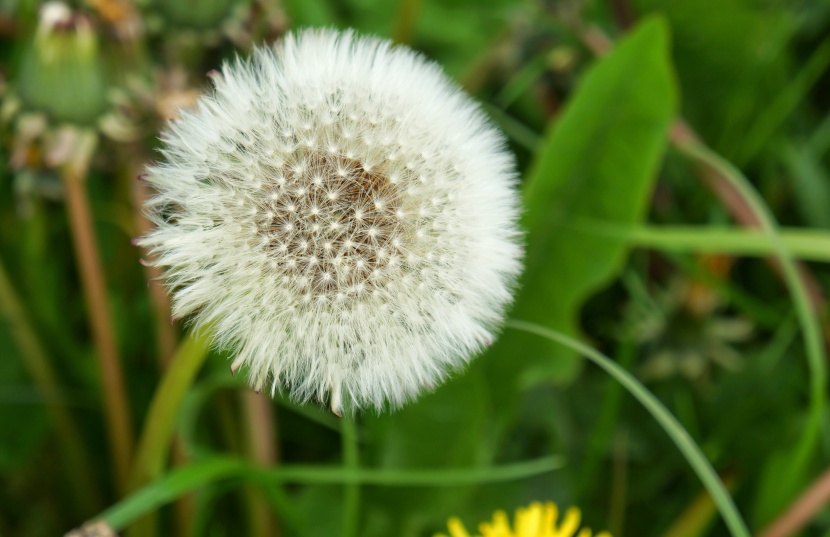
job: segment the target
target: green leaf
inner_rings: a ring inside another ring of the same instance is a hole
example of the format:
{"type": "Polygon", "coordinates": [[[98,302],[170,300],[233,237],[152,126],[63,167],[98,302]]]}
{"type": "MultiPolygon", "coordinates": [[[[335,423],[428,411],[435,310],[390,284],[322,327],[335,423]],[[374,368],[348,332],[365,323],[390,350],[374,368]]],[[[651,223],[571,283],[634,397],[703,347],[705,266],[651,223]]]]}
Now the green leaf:
{"type": "MultiPolygon", "coordinates": [[[[620,237],[604,236],[578,229],[573,224],[580,221],[602,221],[611,225],[630,226],[642,222],[658,167],[666,145],[666,133],[676,108],[676,89],[669,57],[669,38],[666,26],[661,19],[650,19],[642,23],[607,56],[587,72],[560,119],[539,146],[524,192],[526,207],[524,226],[528,230],[526,266],[513,316],[540,323],[570,335],[576,335],[578,314],[585,300],[609,282],[619,271],[627,253],[626,240],[620,237]]],[[[544,368],[543,377],[565,382],[575,377],[580,361],[576,354],[518,332],[511,332],[504,335],[494,347],[487,362],[493,376],[502,385],[523,380],[517,377],[528,359],[544,368]]],[[[539,368],[530,368],[538,376],[539,368]]]]}

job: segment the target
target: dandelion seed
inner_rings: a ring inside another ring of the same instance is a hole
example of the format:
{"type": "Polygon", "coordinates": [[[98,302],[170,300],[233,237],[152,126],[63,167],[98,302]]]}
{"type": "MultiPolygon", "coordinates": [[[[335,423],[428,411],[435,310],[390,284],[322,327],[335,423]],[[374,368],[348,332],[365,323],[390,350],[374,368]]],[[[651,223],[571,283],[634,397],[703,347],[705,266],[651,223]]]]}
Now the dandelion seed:
{"type": "Polygon", "coordinates": [[[164,135],[166,162],[149,168],[148,181],[158,192],[146,205],[156,227],[139,242],[153,251],[156,265],[165,267],[176,316],[191,316],[196,326],[211,325],[217,344],[235,350],[234,371],[244,366],[252,385],[282,391],[299,400],[328,400],[334,412],[369,407],[399,406],[462,366],[494,337],[521,267],[514,162],[502,139],[474,103],[442,75],[439,68],[407,48],[345,32],[309,30],[285,37],[275,48],[257,48],[252,58],[225,65],[211,95],[202,98],[196,111],[184,114],[164,135]],[[309,147],[290,141],[295,132],[303,132],[301,139],[322,141],[309,147]],[[397,143],[394,159],[388,158],[390,141],[397,143]]]}

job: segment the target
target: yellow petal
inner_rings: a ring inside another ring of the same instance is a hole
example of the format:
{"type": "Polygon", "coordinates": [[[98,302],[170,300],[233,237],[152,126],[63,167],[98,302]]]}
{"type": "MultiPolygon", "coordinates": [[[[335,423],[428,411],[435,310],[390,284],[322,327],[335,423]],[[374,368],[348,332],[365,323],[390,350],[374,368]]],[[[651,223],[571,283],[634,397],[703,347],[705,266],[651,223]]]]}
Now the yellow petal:
{"type": "Polygon", "coordinates": [[[471,537],[459,518],[454,517],[449,519],[448,524],[449,532],[450,530],[451,537],[471,537]]]}
{"type": "Polygon", "coordinates": [[[541,503],[535,502],[530,505],[527,509],[521,509],[517,510],[515,522],[515,533],[516,537],[538,537],[542,534],[543,509],[541,503]]]}
{"type": "Polygon", "coordinates": [[[573,537],[580,524],[581,517],[581,513],[579,509],[571,506],[566,512],[563,520],[559,528],[553,533],[553,537],[573,537]]]}
{"type": "Polygon", "coordinates": [[[494,512],[492,524],[486,523],[482,523],[479,528],[482,537],[514,537],[514,535],[510,528],[509,521],[507,515],[504,511],[501,510],[494,512]]]}
{"type": "MultiPolygon", "coordinates": [[[[558,520],[559,512],[557,505],[552,502],[543,503],[535,502],[528,506],[516,509],[512,530],[509,518],[505,512],[500,510],[494,513],[492,522],[484,522],[479,525],[479,534],[475,537],[592,537],[592,532],[590,528],[580,528],[581,514],[579,508],[571,507],[566,511],[561,521],[558,520]]],[[[450,537],[471,537],[459,519],[454,517],[449,520],[448,525],[450,532],[450,537]]],[[[612,537],[609,532],[600,532],[595,537],[612,537]]],[[[437,534],[433,537],[448,537],[443,534],[437,534]]]]}
{"type": "Polygon", "coordinates": [[[554,537],[555,523],[558,516],[558,509],[555,503],[551,502],[547,502],[544,507],[544,511],[542,525],[542,529],[540,533],[540,537],[554,537]]]}

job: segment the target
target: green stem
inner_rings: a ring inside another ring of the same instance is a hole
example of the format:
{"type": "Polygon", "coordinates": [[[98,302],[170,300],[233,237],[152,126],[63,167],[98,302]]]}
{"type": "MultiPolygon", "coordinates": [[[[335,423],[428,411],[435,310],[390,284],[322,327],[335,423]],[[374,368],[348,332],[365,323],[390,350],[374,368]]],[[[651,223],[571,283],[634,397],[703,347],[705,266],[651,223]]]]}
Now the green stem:
{"type": "MultiPolygon", "coordinates": [[[[246,440],[245,452],[248,459],[263,468],[278,466],[279,456],[279,443],[277,435],[276,420],[272,399],[267,395],[259,394],[247,389],[240,394],[241,408],[246,440]]],[[[280,534],[276,519],[271,513],[263,491],[247,488],[246,493],[247,499],[246,506],[250,520],[251,533],[263,537],[273,537],[280,534]]]]}
{"type": "MultiPolygon", "coordinates": [[[[342,418],[341,435],[344,467],[348,471],[356,473],[360,472],[359,449],[357,427],[353,417],[348,415],[342,418]]],[[[360,484],[355,482],[346,484],[344,491],[343,516],[343,529],[342,536],[347,537],[354,537],[358,536],[360,505],[360,484]]]]}
{"type": "MultiPolygon", "coordinates": [[[[773,256],[778,253],[776,245],[766,233],[757,230],[710,227],[680,226],[638,226],[627,228],[614,227],[602,224],[592,224],[581,226],[577,225],[582,229],[599,234],[625,238],[631,246],[678,252],[713,253],[753,256],[773,256]]],[[[795,258],[812,261],[830,262],[830,233],[822,230],[810,229],[789,229],[780,231],[780,239],[795,258]]]]}
{"type": "Polygon", "coordinates": [[[659,400],[629,373],[603,354],[577,340],[555,331],[532,323],[518,320],[511,320],[506,324],[510,327],[532,333],[563,345],[585,356],[612,376],[630,392],[653,416],[673,440],[699,477],[717,505],[733,537],[750,537],[749,532],[730,495],[711,465],[695,442],[681,425],[659,400]]]}
{"type": "Polygon", "coordinates": [[[415,470],[391,470],[351,469],[340,467],[285,465],[271,469],[264,469],[238,459],[218,458],[192,464],[172,472],[142,488],[96,517],[106,521],[117,532],[139,517],[189,492],[222,480],[233,479],[253,480],[260,483],[345,484],[366,484],[384,486],[461,486],[517,480],[553,471],[563,467],[565,460],[557,455],[538,459],[494,467],[465,469],[415,470]]]}
{"type": "Polygon", "coordinates": [[[208,353],[208,335],[206,330],[195,335],[189,335],[180,346],[153,397],[139,442],[130,484],[133,490],[155,479],[162,471],[167,453],[169,453],[175,421],[184,396],[202,365],[208,353]]]}
{"type": "Polygon", "coordinates": [[[63,400],[55,371],[52,367],[22,304],[11,283],[0,259],[0,312],[4,312],[11,324],[12,331],[27,370],[35,382],[44,399],[48,413],[55,426],[59,445],[58,450],[66,459],[66,470],[78,495],[80,506],[85,512],[101,504],[100,496],[93,486],[93,468],[86,454],[77,425],[65,406],[60,402],[63,400]]]}
{"type": "MultiPolygon", "coordinates": [[[[139,442],[135,461],[130,480],[130,490],[133,491],[157,478],[162,473],[167,455],[170,451],[175,422],[185,395],[205,360],[208,353],[208,329],[194,335],[189,335],[178,349],[153,397],[139,442]]],[[[148,521],[137,526],[135,533],[153,535],[153,521],[148,521]]]]}
{"type": "Polygon", "coordinates": [[[775,249],[775,254],[781,265],[786,283],[795,306],[805,345],[810,376],[810,407],[806,427],[792,457],[785,482],[780,485],[781,495],[787,500],[796,493],[800,480],[806,477],[810,460],[819,444],[826,403],[827,369],[827,358],[822,340],[819,321],[813,313],[807,289],[792,254],[790,247],[782,237],[774,217],[759,194],[738,169],[699,142],[689,141],[677,145],[678,149],[687,156],[708,167],[724,178],[727,182],[749,206],[760,224],[761,229],[775,249]]]}

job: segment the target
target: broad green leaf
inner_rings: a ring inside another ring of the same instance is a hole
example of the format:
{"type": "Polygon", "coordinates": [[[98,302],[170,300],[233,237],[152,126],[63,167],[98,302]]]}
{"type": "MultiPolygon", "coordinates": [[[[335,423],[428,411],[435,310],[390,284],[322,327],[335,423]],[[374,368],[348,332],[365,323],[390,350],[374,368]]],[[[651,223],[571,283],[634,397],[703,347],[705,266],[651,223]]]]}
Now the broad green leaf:
{"type": "MultiPolygon", "coordinates": [[[[585,300],[609,282],[620,269],[627,253],[626,241],[620,237],[602,236],[579,229],[578,222],[601,221],[611,225],[630,226],[643,220],[658,167],[666,145],[666,134],[676,106],[676,90],[669,58],[669,41],[667,28],[661,19],[650,19],[640,25],[608,55],[587,72],[561,117],[540,145],[524,190],[526,211],[523,223],[528,232],[525,270],[512,317],[535,322],[571,335],[578,334],[578,314],[585,300]]],[[[561,381],[572,380],[578,369],[579,359],[574,353],[517,332],[508,332],[497,343],[487,361],[493,375],[502,384],[518,381],[520,367],[545,359],[545,376],[561,381]]]]}

